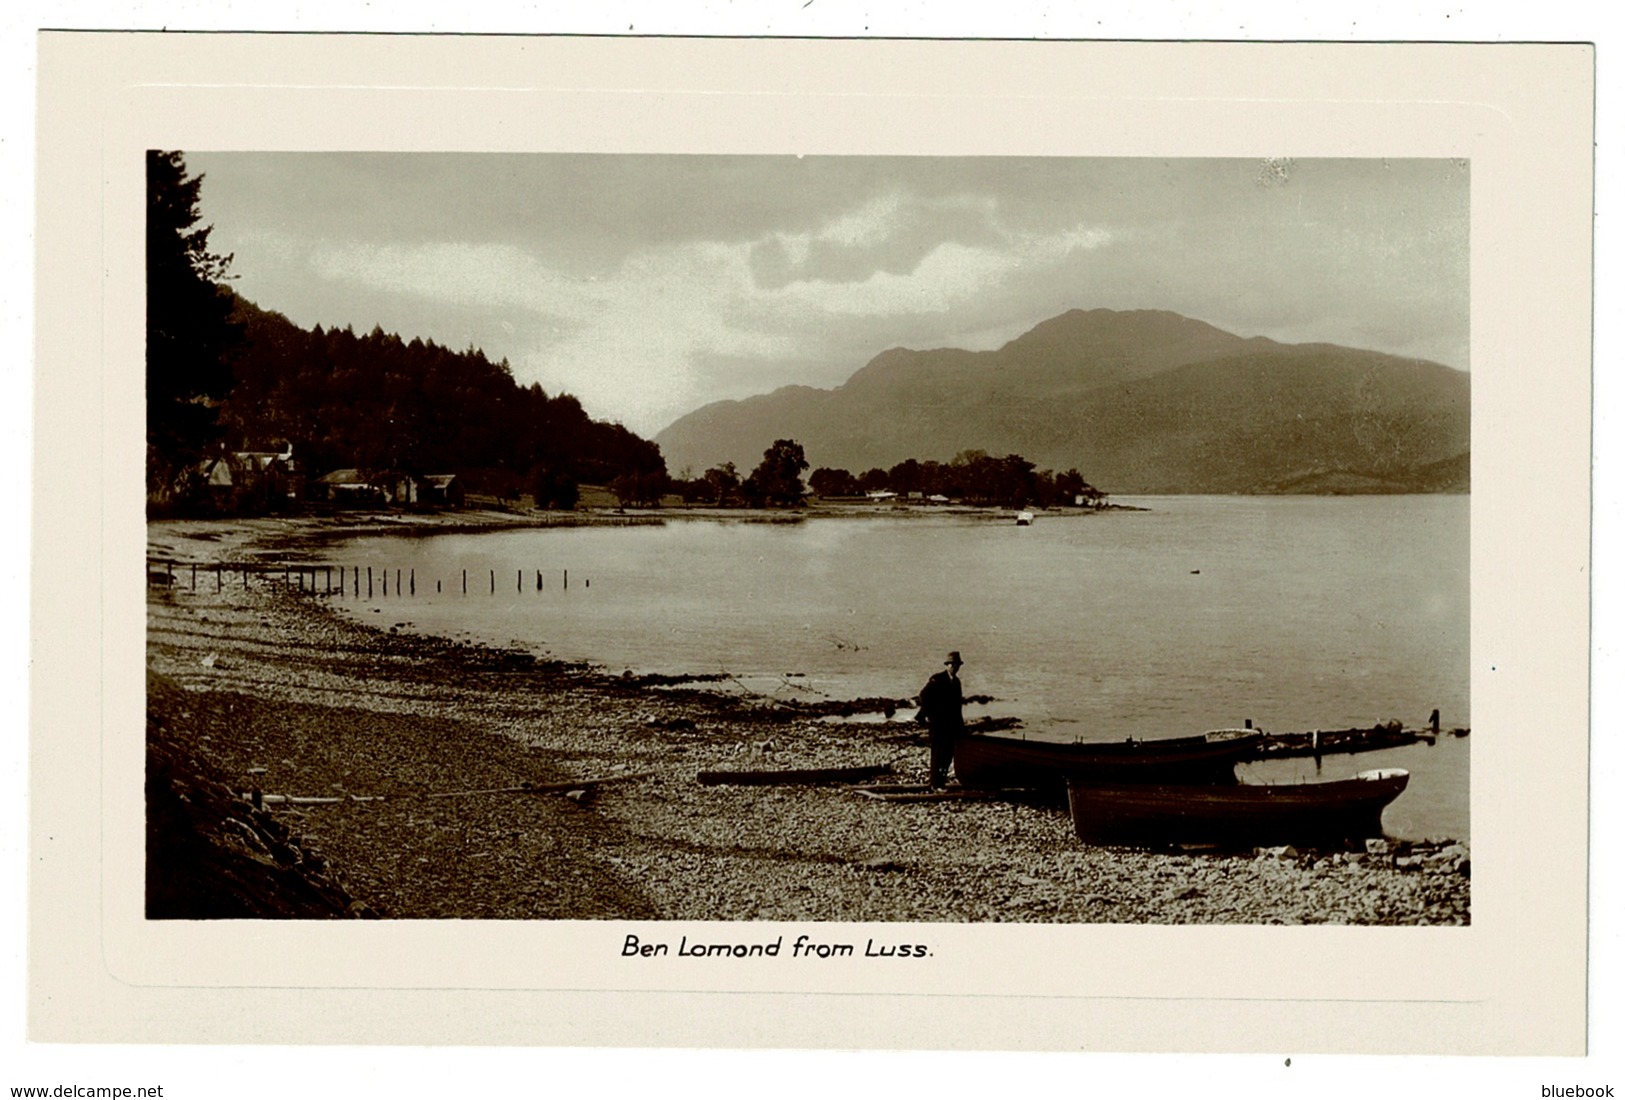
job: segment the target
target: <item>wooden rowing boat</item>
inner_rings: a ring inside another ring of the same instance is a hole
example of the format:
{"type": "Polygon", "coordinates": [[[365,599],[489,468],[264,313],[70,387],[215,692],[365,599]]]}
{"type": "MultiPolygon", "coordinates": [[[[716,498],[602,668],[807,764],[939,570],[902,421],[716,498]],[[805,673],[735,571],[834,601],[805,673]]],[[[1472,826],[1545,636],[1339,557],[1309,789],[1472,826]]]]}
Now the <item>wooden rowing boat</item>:
{"type": "Polygon", "coordinates": [[[1382,811],[1406,789],[1410,773],[1400,768],[1361,772],[1348,780],[1303,783],[1215,785],[1111,784],[1074,780],[1068,784],[1070,809],[1076,835],[1086,842],[1136,845],[1167,844],[1275,845],[1338,841],[1380,836],[1382,811]]]}
{"type": "Polygon", "coordinates": [[[982,788],[1061,788],[1070,777],[1108,782],[1143,783],[1234,783],[1234,765],[1249,756],[1262,735],[1254,729],[1213,731],[1195,736],[1099,743],[1064,743],[970,734],[955,740],[953,771],[963,786],[982,788]]]}

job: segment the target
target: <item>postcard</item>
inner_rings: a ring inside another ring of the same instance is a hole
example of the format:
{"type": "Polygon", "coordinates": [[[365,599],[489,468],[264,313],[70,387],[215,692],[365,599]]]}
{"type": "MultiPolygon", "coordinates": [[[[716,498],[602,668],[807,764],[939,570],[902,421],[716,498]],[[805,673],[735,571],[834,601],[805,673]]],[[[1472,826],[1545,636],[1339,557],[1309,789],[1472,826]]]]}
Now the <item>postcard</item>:
{"type": "Polygon", "coordinates": [[[47,1041],[837,1047],[1194,1052],[1295,1048],[1330,1053],[1580,1054],[1586,1041],[1593,53],[1583,46],[741,40],[50,33],[41,38],[31,1033],[47,1041]]]}

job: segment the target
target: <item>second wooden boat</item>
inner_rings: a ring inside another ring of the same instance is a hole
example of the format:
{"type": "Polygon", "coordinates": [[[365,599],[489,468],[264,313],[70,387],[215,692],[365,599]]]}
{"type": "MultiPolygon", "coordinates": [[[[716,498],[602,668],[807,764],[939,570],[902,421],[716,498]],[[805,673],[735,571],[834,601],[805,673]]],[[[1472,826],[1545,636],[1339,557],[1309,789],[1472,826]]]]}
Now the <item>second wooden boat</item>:
{"type": "Polygon", "coordinates": [[[1305,783],[1212,785],[1136,785],[1075,781],[1069,782],[1069,806],[1078,838],[1091,843],[1142,845],[1152,844],[1297,845],[1382,836],[1382,813],[1406,788],[1410,774],[1401,768],[1365,771],[1347,780],[1305,783]]]}

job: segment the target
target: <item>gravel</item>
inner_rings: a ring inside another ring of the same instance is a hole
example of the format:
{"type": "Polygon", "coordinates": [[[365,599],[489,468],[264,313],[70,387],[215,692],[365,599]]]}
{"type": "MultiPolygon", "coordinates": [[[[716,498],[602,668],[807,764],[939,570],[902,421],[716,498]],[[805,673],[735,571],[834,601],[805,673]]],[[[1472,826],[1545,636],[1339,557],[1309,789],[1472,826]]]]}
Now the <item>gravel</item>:
{"type": "MultiPolygon", "coordinates": [[[[1167,853],[1093,847],[1078,842],[1062,807],[1003,801],[883,802],[841,786],[704,786],[694,780],[700,770],[891,765],[898,783],[925,782],[927,753],[903,725],[834,724],[750,699],[626,682],[593,669],[537,661],[523,654],[363,627],[268,579],[248,589],[154,585],[149,596],[148,668],[185,693],[165,697],[165,723],[185,728],[200,752],[241,790],[341,802],[266,805],[355,897],[384,917],[995,922],[1463,924],[1469,921],[1470,857],[1464,846],[1395,844],[1367,852],[1167,853]],[[550,792],[455,793],[623,776],[624,780],[550,792]]],[[[194,560],[212,544],[242,550],[241,539],[183,546],[194,560]]]]}

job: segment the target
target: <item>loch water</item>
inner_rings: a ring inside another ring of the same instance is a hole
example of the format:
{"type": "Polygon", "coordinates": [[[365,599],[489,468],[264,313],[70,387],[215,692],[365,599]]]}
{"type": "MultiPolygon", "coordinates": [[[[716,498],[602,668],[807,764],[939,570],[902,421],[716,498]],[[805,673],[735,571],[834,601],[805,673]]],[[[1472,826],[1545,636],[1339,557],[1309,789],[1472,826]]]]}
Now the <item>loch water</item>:
{"type": "MultiPolygon", "coordinates": [[[[1463,495],[1347,497],[1157,497],[1116,501],[1137,508],[1094,513],[1040,512],[1032,526],[1016,526],[1013,516],[913,511],[771,523],[692,518],[655,525],[534,528],[413,538],[370,536],[336,545],[331,562],[412,576],[414,592],[334,597],[333,604],[374,625],[525,647],[535,653],[641,672],[727,675],[733,688],[783,698],[911,697],[951,650],[962,652],[966,693],[993,697],[974,712],[1019,717],[1025,737],[1083,741],[1182,735],[1244,724],[1285,731],[1363,727],[1395,719],[1419,727],[1436,707],[1446,729],[1469,726],[1469,499],[1463,495]]],[[[1467,837],[1468,738],[1443,737],[1434,745],[1314,760],[1248,764],[1247,779],[1341,778],[1368,767],[1402,766],[1412,771],[1411,788],[1390,810],[1384,824],[1393,835],[1467,837]]]]}

